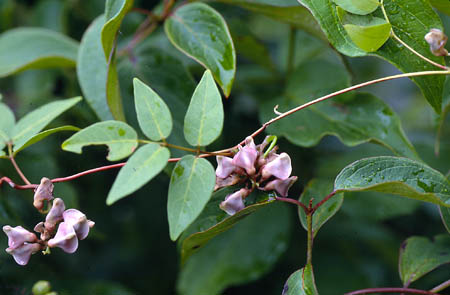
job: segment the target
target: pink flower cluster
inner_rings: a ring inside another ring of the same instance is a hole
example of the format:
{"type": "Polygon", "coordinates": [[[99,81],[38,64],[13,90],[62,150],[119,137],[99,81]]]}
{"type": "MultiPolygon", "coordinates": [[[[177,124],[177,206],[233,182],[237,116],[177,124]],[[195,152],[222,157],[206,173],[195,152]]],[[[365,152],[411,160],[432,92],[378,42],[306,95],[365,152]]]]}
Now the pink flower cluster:
{"type": "Polygon", "coordinates": [[[430,45],[430,51],[436,56],[448,56],[448,51],[443,47],[446,45],[448,38],[441,30],[433,28],[434,29],[430,29],[429,33],[426,34],[425,37],[426,42],[430,45]]]}
{"type": "Polygon", "coordinates": [[[95,223],[87,219],[86,215],[75,209],[65,209],[65,205],[62,199],[53,197],[53,183],[47,178],[42,178],[41,182],[35,192],[33,204],[40,212],[44,207],[44,203],[46,200],[51,207],[46,216],[45,221],[39,223],[35,226],[34,231],[40,234],[40,239],[33,233],[20,226],[12,227],[8,225],[4,226],[3,230],[8,237],[8,247],[5,252],[12,255],[16,262],[20,265],[26,265],[32,255],[40,250],[44,250],[48,247],[51,248],[58,247],[67,253],[74,253],[78,247],[78,240],[82,240],[86,238],[90,230],[95,223]]]}
{"type": "Polygon", "coordinates": [[[245,147],[240,146],[238,151],[233,158],[222,156],[217,156],[216,183],[215,190],[224,187],[238,184],[245,183],[246,187],[226,196],[225,200],[220,204],[220,208],[230,215],[233,215],[244,208],[244,199],[256,188],[265,191],[275,191],[282,196],[286,197],[289,189],[298,178],[295,176],[290,176],[292,171],[291,160],[287,153],[276,154],[277,146],[265,154],[264,150],[269,143],[268,137],[259,145],[255,145],[252,137],[247,137],[245,141],[245,147]]]}

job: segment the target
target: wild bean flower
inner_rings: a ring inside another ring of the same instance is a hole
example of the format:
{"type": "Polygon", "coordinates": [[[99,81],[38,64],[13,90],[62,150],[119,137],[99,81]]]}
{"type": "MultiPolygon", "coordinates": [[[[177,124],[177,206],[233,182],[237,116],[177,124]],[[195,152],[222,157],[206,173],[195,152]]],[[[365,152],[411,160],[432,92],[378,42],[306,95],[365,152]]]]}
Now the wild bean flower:
{"type": "Polygon", "coordinates": [[[436,56],[448,56],[448,51],[443,47],[445,46],[448,39],[448,38],[441,30],[433,28],[425,35],[425,39],[426,41],[430,46],[430,51],[436,56]]]}

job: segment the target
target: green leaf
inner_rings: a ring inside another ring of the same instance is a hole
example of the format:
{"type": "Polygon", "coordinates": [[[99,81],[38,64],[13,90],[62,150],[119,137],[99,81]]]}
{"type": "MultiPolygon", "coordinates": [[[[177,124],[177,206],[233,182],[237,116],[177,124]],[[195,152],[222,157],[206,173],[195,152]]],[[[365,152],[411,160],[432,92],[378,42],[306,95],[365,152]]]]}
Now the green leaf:
{"type": "Polygon", "coordinates": [[[0,77],[4,77],[27,69],[36,68],[67,67],[74,67],[76,63],[78,46],[77,42],[59,33],[50,30],[39,28],[17,28],[6,32],[0,35],[0,77]]]}
{"type": "Polygon", "coordinates": [[[450,235],[439,235],[434,238],[434,241],[430,241],[428,238],[415,236],[407,239],[402,245],[400,249],[399,266],[399,274],[404,285],[408,285],[417,280],[442,264],[450,263],[450,235]]]}
{"type": "MultiPolygon", "coordinates": [[[[399,155],[411,158],[418,159],[418,155],[404,133],[399,118],[386,103],[370,94],[364,93],[356,93],[338,97],[313,105],[268,126],[267,133],[285,137],[291,142],[299,146],[308,147],[314,146],[326,135],[335,135],[346,145],[353,146],[368,142],[373,142],[383,145],[399,155]]],[[[349,86],[349,78],[344,68],[325,61],[312,61],[301,65],[291,76],[286,91],[286,96],[263,102],[260,110],[261,122],[265,122],[274,117],[273,110],[273,105],[279,105],[278,111],[283,112],[314,99],[349,86]]]]}
{"type": "Polygon", "coordinates": [[[63,142],[62,147],[63,150],[81,154],[83,146],[96,145],[107,145],[109,150],[107,158],[110,161],[116,161],[124,158],[132,154],[138,145],[137,134],[134,129],[125,123],[118,121],[105,121],[103,122],[96,123],[83,129],[75,134],[65,141],[63,142]]]}
{"type": "Polygon", "coordinates": [[[80,97],[74,97],[74,98],[56,101],[44,105],[29,113],[19,120],[13,129],[12,136],[12,140],[14,144],[14,150],[18,150],[30,140],[53,120],[60,115],[66,111],[77,103],[83,99],[80,97]]]}
{"type": "Polygon", "coordinates": [[[351,13],[361,15],[366,15],[373,12],[374,11],[380,6],[380,4],[378,0],[332,0],[333,2],[341,7],[345,10],[351,13]]]}
{"type": "Polygon", "coordinates": [[[38,142],[55,133],[65,131],[78,131],[81,129],[79,128],[74,126],[68,125],[67,126],[63,126],[51,129],[46,130],[35,135],[21,145],[15,145],[14,148],[14,155],[16,155],[22,150],[38,142]]]}
{"type": "MultiPolygon", "coordinates": [[[[315,236],[320,228],[332,217],[337,213],[342,205],[344,198],[343,194],[337,194],[330,199],[321,206],[316,210],[313,216],[312,224],[312,228],[314,236],[315,236]]],[[[301,202],[304,204],[309,204],[310,200],[314,198],[313,205],[314,206],[322,200],[329,194],[333,191],[333,186],[332,182],[322,179],[314,179],[309,182],[307,186],[302,193],[299,200],[301,202]]],[[[302,226],[307,230],[306,214],[302,208],[298,208],[298,212],[302,226]]]]}
{"type": "Polygon", "coordinates": [[[216,192],[212,195],[211,199],[205,207],[197,219],[185,230],[180,238],[179,244],[181,248],[181,263],[182,265],[187,261],[190,256],[198,251],[212,239],[216,236],[232,228],[236,225],[243,219],[274,201],[267,198],[263,201],[251,205],[247,205],[244,209],[231,216],[230,216],[220,209],[219,205],[224,200],[227,195],[239,189],[234,187],[227,187],[216,192]]]}
{"type": "Polygon", "coordinates": [[[178,280],[177,289],[180,295],[198,295],[202,294],[215,295],[221,294],[226,287],[238,285],[255,280],[268,272],[287,248],[290,235],[290,209],[284,204],[274,204],[262,209],[245,219],[232,229],[216,237],[188,260],[182,269],[178,280]]]}
{"type": "Polygon", "coordinates": [[[450,4],[448,0],[429,0],[430,3],[437,9],[444,13],[445,13],[450,16],[450,4]]]}
{"type": "Polygon", "coordinates": [[[308,264],[303,268],[293,273],[288,279],[283,288],[282,295],[318,295],[317,286],[316,288],[315,282],[312,265],[308,264]]]}
{"type": "Polygon", "coordinates": [[[442,221],[445,227],[450,234],[450,209],[449,207],[439,206],[440,213],[442,221]]]}
{"type": "Polygon", "coordinates": [[[134,95],[137,118],[142,131],[150,140],[157,141],[167,138],[170,134],[172,130],[172,117],[169,109],[165,103],[155,91],[154,91],[148,86],[137,78],[133,78],[134,91],[134,95]]]}
{"type": "Polygon", "coordinates": [[[236,68],[236,56],[232,40],[227,26],[222,16],[212,8],[205,4],[201,3],[191,3],[182,6],[174,11],[172,15],[165,21],[165,30],[168,37],[172,44],[185,54],[194,59],[211,71],[216,80],[222,88],[226,97],[229,96],[234,79],[236,68]]]}
{"type": "Polygon", "coordinates": [[[11,133],[15,124],[15,118],[14,114],[10,108],[5,104],[4,103],[0,103],[0,131],[2,131],[4,135],[0,139],[0,144],[3,143],[7,142],[10,138],[12,134],[11,133]]]}
{"type": "Polygon", "coordinates": [[[103,46],[104,52],[107,62],[110,56],[113,49],[115,39],[123,19],[128,12],[133,6],[133,0],[107,0],[105,6],[105,23],[101,31],[101,41],[103,46]]]}
{"type": "Polygon", "coordinates": [[[143,146],[136,151],[130,158],[125,165],[120,171],[107,197],[106,203],[110,205],[130,194],[136,191],[160,173],[167,164],[170,154],[169,150],[167,148],[159,146],[159,144],[151,143],[143,146]]]}
{"type": "Polygon", "coordinates": [[[334,189],[339,192],[344,191],[372,191],[399,195],[422,201],[429,202],[448,207],[450,207],[450,183],[441,173],[420,162],[405,158],[382,156],[362,159],[351,164],[344,168],[335,179],[335,185],[334,189]]]}
{"type": "Polygon", "coordinates": [[[113,55],[112,59],[108,63],[107,69],[106,92],[106,97],[107,103],[112,114],[115,120],[126,121],[120,91],[120,87],[119,83],[116,62],[113,55]]]}
{"type": "Polygon", "coordinates": [[[221,96],[217,88],[210,71],[208,69],[204,74],[193,94],[184,121],[184,134],[188,143],[193,146],[205,146],[213,142],[221,133],[223,126],[224,114],[221,96]]]}
{"type": "Polygon", "coordinates": [[[202,158],[197,158],[191,155],[186,155],[178,162],[172,172],[169,188],[168,197],[168,216],[170,237],[174,242],[180,235],[199,215],[209,200],[215,184],[215,174],[213,166],[206,160],[202,158]]]}
{"type": "MultiPolygon", "coordinates": [[[[444,64],[444,58],[432,55],[427,44],[424,39],[425,34],[428,33],[430,28],[437,28],[443,30],[441,20],[426,1],[418,0],[385,0],[384,5],[394,32],[406,43],[420,53],[428,58],[439,63],[444,64]]],[[[336,5],[329,0],[298,0],[309,9],[319,23],[332,45],[340,52],[349,56],[362,56],[367,54],[355,45],[341,23],[336,10],[336,5]]],[[[395,40],[390,39],[378,50],[374,54],[388,61],[404,72],[410,72],[432,70],[436,70],[436,67],[424,61],[416,56],[395,40]]],[[[416,77],[412,79],[419,87],[427,100],[438,114],[441,110],[442,91],[445,78],[439,75],[431,76],[416,77]]],[[[379,17],[383,17],[381,11],[376,11],[375,15],[379,17]]]]}
{"type": "Polygon", "coordinates": [[[378,50],[383,45],[384,45],[389,38],[391,33],[391,26],[385,19],[371,16],[364,16],[352,15],[344,12],[339,14],[345,29],[353,42],[360,48],[367,52],[373,52],[378,50]]]}
{"type": "Polygon", "coordinates": [[[106,99],[106,89],[108,70],[101,41],[101,30],[105,22],[105,18],[102,14],[94,20],[85,32],[82,38],[77,59],[77,75],[84,97],[100,120],[109,120],[113,118],[106,99]]]}

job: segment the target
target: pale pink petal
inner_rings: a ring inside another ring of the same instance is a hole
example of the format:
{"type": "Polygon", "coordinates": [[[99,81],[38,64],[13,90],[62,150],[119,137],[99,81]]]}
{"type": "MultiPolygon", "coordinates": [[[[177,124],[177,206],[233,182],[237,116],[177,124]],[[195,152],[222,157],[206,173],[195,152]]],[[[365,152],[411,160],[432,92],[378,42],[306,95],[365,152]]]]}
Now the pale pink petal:
{"type": "Polygon", "coordinates": [[[286,197],[288,195],[288,191],[291,186],[297,181],[298,177],[296,176],[292,176],[288,178],[283,180],[284,179],[276,179],[271,181],[267,183],[263,189],[265,191],[270,191],[274,190],[278,192],[282,197],[286,197]]]}
{"type": "Polygon", "coordinates": [[[76,209],[69,209],[63,212],[63,214],[64,222],[72,226],[74,229],[78,238],[78,239],[82,240],[86,238],[89,232],[89,229],[93,227],[95,223],[87,219],[85,214],[76,209]]]}
{"type": "Polygon", "coordinates": [[[41,179],[40,185],[36,188],[34,196],[33,205],[36,209],[41,210],[43,209],[44,205],[44,200],[51,201],[53,198],[53,192],[54,186],[50,179],[44,177],[44,178],[41,179]]]}
{"type": "Polygon", "coordinates": [[[218,165],[216,171],[216,176],[220,178],[225,178],[229,176],[235,169],[236,168],[232,163],[232,158],[227,157],[223,156],[216,156],[216,158],[218,165]]]}
{"type": "Polygon", "coordinates": [[[266,164],[262,169],[262,178],[263,180],[267,179],[272,176],[274,176],[281,179],[287,179],[290,175],[292,171],[291,160],[288,154],[284,153],[283,153],[279,155],[274,159],[266,164]]]}
{"type": "Polygon", "coordinates": [[[74,253],[77,249],[78,245],[78,241],[77,236],[73,227],[69,224],[65,222],[61,222],[58,227],[57,233],[54,238],[48,241],[48,246],[52,248],[57,246],[67,253],[74,253]]]}
{"type": "Polygon", "coordinates": [[[53,202],[53,204],[51,209],[47,215],[45,221],[45,227],[48,231],[52,232],[56,227],[57,223],[63,220],[63,213],[65,209],[65,205],[62,199],[58,198],[56,198],[53,202]]]}
{"type": "Polygon", "coordinates": [[[22,266],[26,265],[29,261],[31,255],[42,249],[42,245],[41,245],[37,243],[25,243],[20,246],[21,247],[15,248],[7,248],[6,251],[8,254],[12,255],[17,264],[21,265],[22,266]]]}
{"type": "Polygon", "coordinates": [[[37,238],[35,234],[30,232],[22,227],[20,226],[12,227],[8,225],[7,225],[3,227],[3,230],[8,237],[8,245],[10,249],[15,249],[19,247],[26,242],[33,242],[37,241],[37,238]]]}

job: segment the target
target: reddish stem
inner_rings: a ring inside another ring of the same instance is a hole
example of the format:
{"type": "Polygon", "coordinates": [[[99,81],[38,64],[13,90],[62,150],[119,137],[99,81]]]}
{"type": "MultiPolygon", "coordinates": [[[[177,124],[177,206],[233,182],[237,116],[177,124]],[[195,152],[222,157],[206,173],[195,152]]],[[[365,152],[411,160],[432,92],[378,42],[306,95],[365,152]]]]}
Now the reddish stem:
{"type": "Polygon", "coordinates": [[[9,183],[8,184],[9,186],[15,189],[22,190],[30,189],[34,189],[39,185],[34,184],[24,185],[20,185],[16,184],[9,178],[5,176],[0,178],[0,188],[3,182],[9,183]]]}
{"type": "Polygon", "coordinates": [[[309,209],[304,204],[294,199],[288,198],[279,197],[275,197],[276,200],[279,201],[283,202],[290,203],[300,206],[304,210],[307,215],[309,211],[309,209]]]}
{"type": "Polygon", "coordinates": [[[328,195],[322,200],[313,207],[312,210],[313,213],[321,206],[327,201],[331,198],[336,194],[336,191],[334,191],[328,195]]]}
{"type": "Polygon", "coordinates": [[[382,293],[401,293],[412,294],[433,295],[439,295],[439,294],[428,291],[416,289],[404,288],[367,288],[369,289],[364,289],[351,292],[344,294],[347,295],[356,295],[363,294],[382,293]]]}

